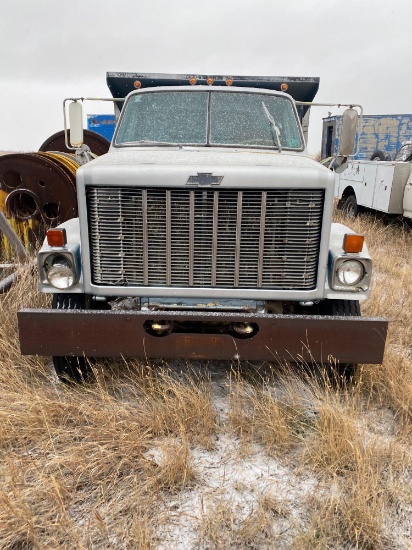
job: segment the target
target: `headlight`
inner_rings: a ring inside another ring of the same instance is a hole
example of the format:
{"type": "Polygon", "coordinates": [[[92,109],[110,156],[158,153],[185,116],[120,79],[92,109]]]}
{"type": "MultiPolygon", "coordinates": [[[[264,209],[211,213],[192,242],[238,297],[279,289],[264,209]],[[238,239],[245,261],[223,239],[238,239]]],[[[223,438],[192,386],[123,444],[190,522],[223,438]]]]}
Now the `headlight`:
{"type": "Polygon", "coordinates": [[[51,265],[46,268],[46,274],[48,282],[56,288],[61,290],[66,289],[72,286],[76,282],[76,278],[74,269],[71,263],[67,257],[61,255],[55,256],[52,260],[51,265]]]}
{"type": "Polygon", "coordinates": [[[347,286],[353,286],[360,282],[364,276],[365,273],[363,264],[361,262],[354,260],[343,261],[338,267],[337,270],[337,277],[340,283],[347,286]]]}

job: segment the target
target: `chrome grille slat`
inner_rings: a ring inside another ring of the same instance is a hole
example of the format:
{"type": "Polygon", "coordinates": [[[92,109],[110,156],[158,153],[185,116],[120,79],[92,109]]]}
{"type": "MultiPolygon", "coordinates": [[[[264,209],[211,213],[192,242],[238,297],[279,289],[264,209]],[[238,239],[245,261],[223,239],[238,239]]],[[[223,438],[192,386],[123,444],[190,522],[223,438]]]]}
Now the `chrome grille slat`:
{"type": "Polygon", "coordinates": [[[171,251],[171,237],[172,239],[171,232],[171,193],[169,189],[166,192],[166,260],[167,264],[166,275],[166,283],[168,286],[171,285],[171,260],[172,256],[171,251]]]}
{"type": "Polygon", "coordinates": [[[87,188],[87,200],[92,277],[94,283],[100,285],[242,288],[309,290],[316,286],[316,280],[324,197],[324,191],[320,189],[237,190],[233,189],[176,189],[91,186],[87,188]]]}
{"type": "MultiPolygon", "coordinates": [[[[142,190],[142,232],[143,254],[143,283],[146,287],[148,284],[148,249],[147,226],[147,190],[142,190]]],[[[135,238],[139,238],[138,234],[135,238]]]]}
{"type": "Polygon", "coordinates": [[[194,215],[195,215],[194,210],[194,201],[195,197],[193,191],[190,191],[189,223],[189,286],[193,286],[193,276],[194,254],[194,222],[195,224],[194,215]]]}
{"type": "Polygon", "coordinates": [[[213,217],[213,222],[212,245],[212,269],[211,282],[211,286],[216,286],[216,276],[217,254],[217,238],[218,224],[219,202],[219,192],[214,190],[213,217]]]}
{"type": "Polygon", "coordinates": [[[237,287],[239,286],[240,266],[241,242],[242,234],[242,219],[243,197],[243,191],[239,191],[238,194],[237,210],[236,229],[236,238],[235,261],[235,267],[234,286],[237,287]]]}
{"type": "Polygon", "coordinates": [[[261,200],[260,225],[259,244],[258,267],[258,287],[262,287],[263,273],[263,267],[265,230],[266,208],[267,192],[263,190],[261,200]]]}

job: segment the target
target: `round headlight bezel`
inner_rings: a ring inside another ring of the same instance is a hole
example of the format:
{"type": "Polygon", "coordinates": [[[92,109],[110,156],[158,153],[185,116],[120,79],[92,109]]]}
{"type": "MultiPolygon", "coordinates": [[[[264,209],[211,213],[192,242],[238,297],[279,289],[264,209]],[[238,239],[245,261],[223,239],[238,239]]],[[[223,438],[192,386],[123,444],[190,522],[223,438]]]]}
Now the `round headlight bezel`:
{"type": "Polygon", "coordinates": [[[77,282],[75,270],[71,261],[68,257],[62,254],[57,254],[47,258],[44,266],[48,283],[58,290],[65,290],[70,288],[77,282]]]}
{"type": "Polygon", "coordinates": [[[342,262],[337,266],[336,273],[337,280],[339,284],[345,287],[354,287],[361,282],[365,275],[365,267],[361,261],[354,259],[349,259],[342,262]]]}

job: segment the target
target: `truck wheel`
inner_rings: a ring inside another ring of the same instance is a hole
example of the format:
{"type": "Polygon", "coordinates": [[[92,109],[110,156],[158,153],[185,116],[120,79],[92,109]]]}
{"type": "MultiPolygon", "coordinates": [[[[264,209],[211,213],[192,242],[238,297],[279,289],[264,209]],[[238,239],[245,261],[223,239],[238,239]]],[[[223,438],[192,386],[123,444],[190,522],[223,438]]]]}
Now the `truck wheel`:
{"type": "MultiPolygon", "coordinates": [[[[360,302],[356,300],[324,300],[319,305],[319,312],[321,315],[342,316],[361,316],[360,302]]],[[[330,382],[334,384],[344,383],[350,380],[353,376],[356,368],[356,364],[348,363],[342,363],[338,365],[330,364],[326,366],[326,375],[330,382]]]]}
{"type": "Polygon", "coordinates": [[[382,151],[378,150],[371,155],[370,160],[373,161],[384,161],[386,160],[385,155],[382,151]]]}
{"type": "MultiPolygon", "coordinates": [[[[88,363],[84,357],[66,356],[54,356],[53,361],[54,367],[57,375],[60,380],[66,383],[76,383],[89,382],[93,380],[93,372],[88,363]]],[[[74,310],[75,309],[86,309],[86,298],[84,294],[68,294],[61,293],[53,295],[52,309],[74,310]]]]}
{"type": "Polygon", "coordinates": [[[344,201],[341,208],[344,213],[349,217],[351,218],[355,218],[359,212],[359,208],[355,195],[350,195],[344,201]]]}
{"type": "Polygon", "coordinates": [[[324,300],[321,304],[322,308],[321,309],[323,315],[342,316],[361,316],[360,304],[358,300],[324,300]]]}

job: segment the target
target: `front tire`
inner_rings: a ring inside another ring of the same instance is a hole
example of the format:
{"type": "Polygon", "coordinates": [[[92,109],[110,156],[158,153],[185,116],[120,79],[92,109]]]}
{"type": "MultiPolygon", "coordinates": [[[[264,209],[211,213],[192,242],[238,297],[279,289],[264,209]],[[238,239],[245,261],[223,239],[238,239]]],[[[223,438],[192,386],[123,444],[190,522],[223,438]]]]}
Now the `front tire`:
{"type": "Polygon", "coordinates": [[[341,210],[350,218],[354,218],[358,215],[359,211],[359,207],[355,195],[349,195],[344,201],[342,205],[341,210]]]}
{"type": "Polygon", "coordinates": [[[335,299],[333,300],[325,300],[320,303],[321,308],[320,309],[322,315],[343,316],[361,316],[360,302],[356,300],[341,300],[335,299]]]}
{"type": "MultiPolygon", "coordinates": [[[[79,383],[92,381],[93,377],[93,372],[88,362],[84,357],[68,356],[54,356],[53,361],[54,367],[57,375],[60,380],[66,383],[79,383]]],[[[60,293],[53,295],[52,309],[61,310],[72,310],[87,309],[86,304],[86,296],[83,294],[70,294],[60,293]]]]}
{"type": "MultiPolygon", "coordinates": [[[[324,300],[319,305],[319,312],[321,315],[340,316],[354,316],[356,317],[361,316],[361,310],[359,301],[355,300],[337,300],[324,300]]],[[[330,364],[326,365],[325,373],[330,382],[337,385],[350,381],[354,376],[357,365],[352,363],[341,363],[337,364],[330,364]]]]}

